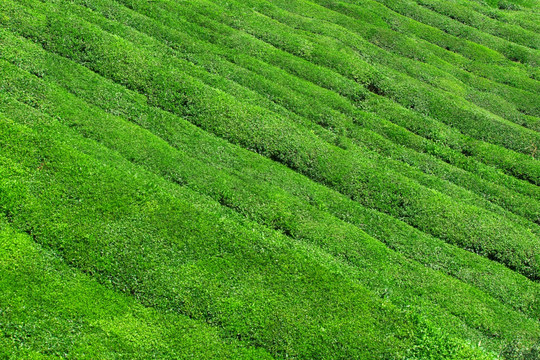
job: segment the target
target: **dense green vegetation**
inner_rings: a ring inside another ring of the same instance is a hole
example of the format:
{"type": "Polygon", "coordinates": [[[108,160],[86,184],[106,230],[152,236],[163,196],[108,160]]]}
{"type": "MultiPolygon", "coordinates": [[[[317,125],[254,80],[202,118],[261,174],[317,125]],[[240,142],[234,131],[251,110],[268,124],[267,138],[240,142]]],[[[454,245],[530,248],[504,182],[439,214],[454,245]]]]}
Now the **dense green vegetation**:
{"type": "Polygon", "coordinates": [[[0,355],[9,358],[212,358],[287,359],[533,359],[540,354],[540,156],[539,5],[536,1],[499,1],[275,0],[222,1],[5,0],[0,3],[0,281],[0,355]]]}

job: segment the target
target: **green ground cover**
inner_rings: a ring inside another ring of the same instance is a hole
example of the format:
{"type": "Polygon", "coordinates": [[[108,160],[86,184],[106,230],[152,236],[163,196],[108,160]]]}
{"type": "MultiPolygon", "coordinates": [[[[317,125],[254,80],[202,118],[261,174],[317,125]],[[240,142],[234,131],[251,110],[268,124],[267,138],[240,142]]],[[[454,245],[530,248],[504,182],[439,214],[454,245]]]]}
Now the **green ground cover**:
{"type": "Polygon", "coordinates": [[[345,0],[245,1],[84,1],[4,0],[0,4],[0,354],[5,358],[337,359],[534,359],[540,351],[540,164],[537,158],[540,124],[538,5],[536,1],[345,0]]]}

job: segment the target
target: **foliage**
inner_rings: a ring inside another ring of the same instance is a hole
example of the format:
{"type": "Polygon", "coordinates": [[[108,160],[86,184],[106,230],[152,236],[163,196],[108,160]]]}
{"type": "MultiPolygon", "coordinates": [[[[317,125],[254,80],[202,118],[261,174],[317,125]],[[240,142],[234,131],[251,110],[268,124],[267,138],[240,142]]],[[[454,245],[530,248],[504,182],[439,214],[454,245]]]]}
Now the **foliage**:
{"type": "Polygon", "coordinates": [[[540,220],[539,111],[537,4],[534,0],[506,2],[415,0],[310,1],[212,0],[139,2],[130,0],[6,1],[0,2],[0,353],[0,358],[288,358],[518,359],[535,358],[540,337],[540,220]]]}

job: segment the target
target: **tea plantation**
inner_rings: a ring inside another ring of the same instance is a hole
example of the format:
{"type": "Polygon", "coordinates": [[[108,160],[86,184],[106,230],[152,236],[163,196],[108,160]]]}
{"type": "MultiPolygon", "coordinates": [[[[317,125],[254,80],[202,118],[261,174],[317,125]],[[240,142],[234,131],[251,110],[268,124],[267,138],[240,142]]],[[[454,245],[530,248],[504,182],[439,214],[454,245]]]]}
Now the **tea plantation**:
{"type": "Polygon", "coordinates": [[[540,359],[540,2],[536,0],[0,0],[0,359],[540,359]]]}

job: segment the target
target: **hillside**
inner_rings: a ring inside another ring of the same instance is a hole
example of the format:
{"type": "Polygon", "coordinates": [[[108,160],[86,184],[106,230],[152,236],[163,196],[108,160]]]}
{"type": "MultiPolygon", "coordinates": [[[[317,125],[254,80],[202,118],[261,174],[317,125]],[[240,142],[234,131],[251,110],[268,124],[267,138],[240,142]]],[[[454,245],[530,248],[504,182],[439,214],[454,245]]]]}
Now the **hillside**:
{"type": "Polygon", "coordinates": [[[0,0],[0,359],[540,359],[540,2],[534,0],[78,0],[0,0]]]}

